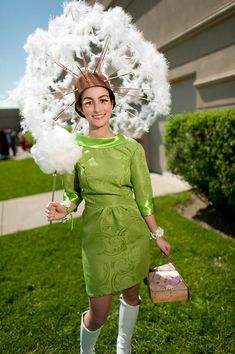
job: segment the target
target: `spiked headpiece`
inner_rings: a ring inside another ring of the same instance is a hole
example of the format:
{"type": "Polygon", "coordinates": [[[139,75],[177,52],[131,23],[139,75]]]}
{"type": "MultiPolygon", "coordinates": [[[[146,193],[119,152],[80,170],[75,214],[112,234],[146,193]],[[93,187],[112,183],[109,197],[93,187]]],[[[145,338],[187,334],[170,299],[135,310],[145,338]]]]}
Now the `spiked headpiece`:
{"type": "MultiPolygon", "coordinates": [[[[85,70],[81,70],[81,68],[77,65],[81,75],[78,75],[59,62],[55,60],[56,65],[57,64],[74,77],[74,87],[75,101],[72,103],[75,103],[75,110],[81,117],[85,118],[84,114],[81,111],[81,96],[84,91],[88,88],[95,87],[102,87],[106,88],[109,92],[110,98],[114,109],[116,103],[114,94],[110,86],[109,80],[102,72],[102,65],[106,54],[108,49],[109,41],[109,37],[105,43],[102,51],[96,63],[94,70],[90,72],[86,59],[82,50],[81,53],[83,61],[83,65],[85,70]]],[[[62,111],[56,119],[60,116],[62,111]]]]}
{"type": "Polygon", "coordinates": [[[101,69],[102,64],[104,57],[104,50],[103,50],[98,61],[94,71],[92,72],[88,70],[88,67],[83,54],[83,60],[86,71],[81,72],[80,76],[76,79],[75,80],[75,109],[78,114],[83,117],[85,117],[83,113],[81,111],[81,96],[84,91],[88,88],[93,87],[102,87],[106,88],[109,92],[112,103],[114,108],[116,103],[115,101],[115,97],[113,92],[111,89],[110,85],[106,76],[102,74],[101,69]]]}

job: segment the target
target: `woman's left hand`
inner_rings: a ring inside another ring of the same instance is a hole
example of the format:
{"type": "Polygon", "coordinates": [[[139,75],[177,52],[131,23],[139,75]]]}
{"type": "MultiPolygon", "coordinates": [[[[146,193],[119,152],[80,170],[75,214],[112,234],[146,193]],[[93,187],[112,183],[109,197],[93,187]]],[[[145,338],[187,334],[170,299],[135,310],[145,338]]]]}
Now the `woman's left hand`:
{"type": "Polygon", "coordinates": [[[156,240],[156,243],[160,250],[167,256],[169,256],[170,255],[171,247],[169,243],[163,238],[158,237],[156,240]]]}

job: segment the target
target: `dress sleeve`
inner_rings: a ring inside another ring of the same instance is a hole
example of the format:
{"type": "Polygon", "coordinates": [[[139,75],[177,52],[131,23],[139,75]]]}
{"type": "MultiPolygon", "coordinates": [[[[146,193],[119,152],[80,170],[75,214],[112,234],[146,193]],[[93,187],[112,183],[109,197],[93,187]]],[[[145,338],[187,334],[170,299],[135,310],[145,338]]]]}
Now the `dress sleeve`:
{"type": "Polygon", "coordinates": [[[81,202],[83,198],[82,199],[81,193],[81,189],[79,184],[79,180],[76,166],[75,165],[73,172],[70,174],[67,173],[63,175],[64,192],[63,196],[63,200],[66,201],[70,201],[74,203],[78,206],[81,202]]]}
{"type": "Polygon", "coordinates": [[[141,144],[138,143],[137,149],[135,151],[132,157],[131,166],[131,180],[135,197],[135,199],[142,216],[147,216],[153,214],[155,210],[153,199],[151,181],[144,150],[141,144]]]}

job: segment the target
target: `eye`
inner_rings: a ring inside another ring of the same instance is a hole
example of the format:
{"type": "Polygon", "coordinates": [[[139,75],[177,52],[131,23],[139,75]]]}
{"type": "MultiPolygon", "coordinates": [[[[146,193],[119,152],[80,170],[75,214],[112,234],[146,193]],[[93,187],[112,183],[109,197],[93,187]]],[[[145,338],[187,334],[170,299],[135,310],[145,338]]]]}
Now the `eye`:
{"type": "Polygon", "coordinates": [[[92,101],[90,100],[86,100],[82,103],[87,107],[89,107],[92,103],[92,101]]]}
{"type": "Polygon", "coordinates": [[[110,102],[110,99],[108,98],[103,98],[99,101],[101,101],[101,103],[106,103],[110,102]]]}

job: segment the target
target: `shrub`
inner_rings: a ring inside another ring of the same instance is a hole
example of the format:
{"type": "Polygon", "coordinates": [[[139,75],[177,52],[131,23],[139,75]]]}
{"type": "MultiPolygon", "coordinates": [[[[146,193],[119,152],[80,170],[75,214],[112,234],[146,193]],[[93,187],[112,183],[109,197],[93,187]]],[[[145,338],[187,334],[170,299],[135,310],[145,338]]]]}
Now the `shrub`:
{"type": "Polygon", "coordinates": [[[226,109],[228,110],[207,111],[184,114],[179,114],[174,116],[170,116],[166,124],[165,141],[166,139],[166,152],[168,167],[174,173],[181,176],[198,192],[202,194],[218,209],[235,214],[235,109],[226,109]]]}

